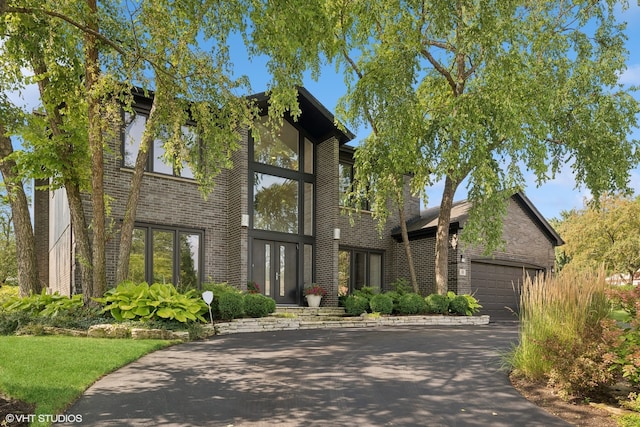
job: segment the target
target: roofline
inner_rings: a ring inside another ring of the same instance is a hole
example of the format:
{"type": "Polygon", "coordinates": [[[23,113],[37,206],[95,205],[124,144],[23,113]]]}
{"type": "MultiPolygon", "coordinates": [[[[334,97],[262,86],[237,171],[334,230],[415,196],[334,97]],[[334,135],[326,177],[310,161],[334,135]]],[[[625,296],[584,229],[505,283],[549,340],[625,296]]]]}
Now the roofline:
{"type": "MultiPolygon", "coordinates": [[[[297,86],[298,95],[303,97],[324,117],[335,126],[337,131],[343,135],[343,138],[340,138],[341,145],[345,144],[357,137],[346,126],[336,120],[335,116],[314,96],[305,88],[301,86],[297,86]]],[[[267,91],[263,91],[249,96],[247,97],[251,99],[255,99],[258,103],[262,102],[266,102],[270,99],[267,91]]]]}
{"type": "MultiPolygon", "coordinates": [[[[565,242],[523,192],[519,191],[511,196],[524,209],[541,228],[555,246],[562,246],[565,242]]],[[[410,240],[418,238],[430,237],[434,235],[438,226],[432,226],[427,228],[423,228],[409,232],[409,236],[410,240]]],[[[451,221],[449,227],[450,231],[464,228],[464,224],[468,219],[467,214],[461,217],[458,217],[451,221]]],[[[397,241],[401,241],[401,235],[398,229],[400,227],[395,227],[392,235],[397,241]]],[[[407,225],[421,219],[424,212],[421,212],[420,216],[411,219],[407,221],[407,225]]],[[[454,202],[454,206],[457,204],[469,201],[465,199],[460,201],[454,202]]],[[[432,208],[438,210],[438,207],[432,208]]]]}
{"type": "Polygon", "coordinates": [[[540,224],[544,228],[547,233],[555,242],[555,246],[560,246],[564,245],[564,241],[561,237],[544,217],[540,212],[530,200],[522,191],[519,191],[511,197],[518,197],[525,208],[540,224]]]}

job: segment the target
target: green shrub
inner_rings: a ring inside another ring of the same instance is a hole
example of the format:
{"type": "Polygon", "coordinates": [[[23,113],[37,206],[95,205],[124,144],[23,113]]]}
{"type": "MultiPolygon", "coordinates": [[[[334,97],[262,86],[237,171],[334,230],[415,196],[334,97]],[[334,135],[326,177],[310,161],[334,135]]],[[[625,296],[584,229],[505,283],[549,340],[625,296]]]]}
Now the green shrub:
{"type": "Polygon", "coordinates": [[[439,294],[430,294],[425,300],[427,307],[427,312],[435,314],[447,314],[449,310],[449,299],[447,296],[439,294]]]}
{"type": "Polygon", "coordinates": [[[391,314],[393,310],[393,299],[389,295],[385,294],[377,294],[372,297],[369,302],[370,306],[372,312],[377,312],[383,314],[391,314]]]}
{"type": "Polygon", "coordinates": [[[94,300],[104,305],[103,312],[110,312],[116,321],[131,320],[141,320],[158,319],[175,320],[182,323],[190,321],[206,321],[202,315],[207,312],[208,308],[200,296],[194,289],[180,294],[172,284],[154,284],[150,286],[144,282],[137,285],[131,282],[123,282],[115,288],[108,290],[102,298],[94,298],[94,300]]]}
{"type": "Polygon", "coordinates": [[[0,335],[10,335],[14,334],[17,330],[25,326],[30,323],[33,319],[32,315],[24,311],[8,311],[0,309],[0,335]]]}
{"type": "Polygon", "coordinates": [[[453,314],[460,315],[466,315],[469,310],[469,303],[466,297],[462,295],[455,295],[449,302],[449,312],[453,314]]]}
{"type": "Polygon", "coordinates": [[[4,284],[5,285],[0,285],[0,306],[3,306],[6,301],[8,300],[19,296],[19,290],[18,286],[16,286],[4,284]]]}
{"type": "MultiPolygon", "coordinates": [[[[244,316],[244,296],[242,293],[235,291],[228,291],[221,294],[217,299],[217,308],[218,314],[221,320],[230,320],[244,316]]],[[[216,300],[215,296],[213,300],[216,300]]]]}
{"type": "Polygon", "coordinates": [[[264,317],[271,313],[275,312],[276,304],[274,300],[261,294],[255,293],[249,293],[244,296],[244,305],[245,313],[247,316],[255,318],[264,317]]]}
{"type": "Polygon", "coordinates": [[[211,304],[212,312],[214,319],[221,319],[222,317],[220,312],[219,305],[220,297],[224,294],[228,292],[235,293],[242,295],[242,292],[237,288],[226,283],[206,283],[202,285],[202,290],[205,291],[207,290],[212,292],[214,296],[213,300],[211,304]]]}
{"type": "Polygon", "coordinates": [[[391,289],[391,290],[396,292],[400,295],[402,295],[413,292],[413,288],[412,287],[409,283],[407,279],[402,278],[398,278],[397,280],[393,282],[389,285],[391,289]]]}
{"type": "Polygon", "coordinates": [[[376,296],[376,291],[373,287],[367,286],[363,286],[362,288],[354,291],[353,294],[354,295],[366,298],[368,300],[370,300],[375,294],[376,296]]]}
{"type": "Polygon", "coordinates": [[[403,295],[396,291],[389,291],[384,293],[386,295],[392,299],[393,308],[392,309],[392,313],[399,313],[399,301],[401,296],[403,295]]]}
{"type": "Polygon", "coordinates": [[[369,311],[369,300],[365,297],[357,295],[349,295],[345,300],[345,310],[348,315],[357,316],[369,311]]]}
{"type": "Polygon", "coordinates": [[[417,294],[413,293],[407,293],[409,294],[402,295],[399,300],[399,310],[400,314],[407,315],[421,314],[426,312],[426,303],[424,298],[417,294]]]}

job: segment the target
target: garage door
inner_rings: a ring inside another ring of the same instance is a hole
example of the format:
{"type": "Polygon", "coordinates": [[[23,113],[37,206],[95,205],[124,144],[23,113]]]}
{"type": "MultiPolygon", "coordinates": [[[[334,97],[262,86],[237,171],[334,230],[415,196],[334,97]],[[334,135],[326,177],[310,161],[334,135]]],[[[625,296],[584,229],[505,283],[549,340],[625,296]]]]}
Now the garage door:
{"type": "Polygon", "coordinates": [[[472,262],[471,269],[471,287],[474,295],[483,307],[479,314],[485,314],[490,316],[490,321],[518,320],[517,314],[519,305],[520,290],[525,273],[533,278],[539,270],[525,267],[490,263],[472,262]]]}

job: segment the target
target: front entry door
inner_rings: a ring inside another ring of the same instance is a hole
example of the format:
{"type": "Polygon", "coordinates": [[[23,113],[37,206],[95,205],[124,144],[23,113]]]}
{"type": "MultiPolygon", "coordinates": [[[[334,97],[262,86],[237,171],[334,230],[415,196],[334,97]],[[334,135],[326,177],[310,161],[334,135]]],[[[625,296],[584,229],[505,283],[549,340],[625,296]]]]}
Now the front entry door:
{"type": "Polygon", "coordinates": [[[272,298],[279,304],[298,304],[297,267],[298,256],[296,243],[260,240],[256,239],[253,243],[252,271],[253,281],[257,283],[263,294],[272,298]]]}

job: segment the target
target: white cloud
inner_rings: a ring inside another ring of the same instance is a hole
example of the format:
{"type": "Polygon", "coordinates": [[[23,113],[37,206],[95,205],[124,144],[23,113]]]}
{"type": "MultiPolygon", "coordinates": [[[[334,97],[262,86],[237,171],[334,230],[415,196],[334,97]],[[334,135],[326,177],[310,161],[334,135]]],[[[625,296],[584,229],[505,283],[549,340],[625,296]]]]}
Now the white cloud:
{"type": "Polygon", "coordinates": [[[619,77],[619,83],[627,85],[640,85],[640,64],[633,64],[628,66],[628,67],[619,77]]]}

